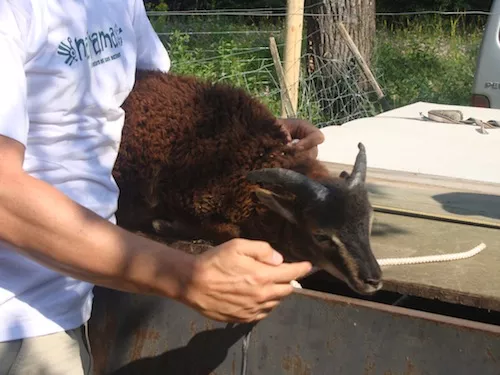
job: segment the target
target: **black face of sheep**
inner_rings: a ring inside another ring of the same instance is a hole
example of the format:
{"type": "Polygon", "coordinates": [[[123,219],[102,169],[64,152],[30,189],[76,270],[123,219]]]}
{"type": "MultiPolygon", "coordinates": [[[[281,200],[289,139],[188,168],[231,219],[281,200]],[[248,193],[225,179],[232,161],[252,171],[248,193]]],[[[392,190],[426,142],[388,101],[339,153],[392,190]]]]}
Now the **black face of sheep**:
{"type": "Polygon", "coordinates": [[[347,283],[353,290],[361,294],[372,294],[382,287],[382,272],[370,246],[370,237],[373,218],[373,210],[370,204],[365,184],[366,174],[366,155],[364,146],[360,143],[359,150],[352,173],[342,172],[339,178],[318,182],[294,171],[278,168],[263,169],[247,173],[247,178],[250,182],[265,186],[256,190],[257,196],[262,203],[298,227],[297,230],[307,234],[306,244],[308,248],[291,255],[298,260],[311,260],[315,265],[347,283]],[[289,193],[293,194],[292,199],[289,193]]]}

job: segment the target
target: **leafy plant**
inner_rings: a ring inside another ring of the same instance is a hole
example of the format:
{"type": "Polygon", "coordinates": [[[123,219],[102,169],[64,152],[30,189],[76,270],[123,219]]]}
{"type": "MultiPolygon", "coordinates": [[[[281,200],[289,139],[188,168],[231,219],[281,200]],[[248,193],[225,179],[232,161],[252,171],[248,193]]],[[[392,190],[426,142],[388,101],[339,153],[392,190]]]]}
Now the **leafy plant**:
{"type": "MultiPolygon", "coordinates": [[[[389,22],[384,18],[378,18],[376,40],[372,68],[377,79],[394,106],[398,107],[418,101],[427,101],[445,104],[469,105],[477,54],[482,36],[482,22],[471,23],[462,16],[425,15],[427,16],[395,17],[389,22]]],[[[274,34],[282,57],[284,45],[284,21],[260,22],[258,26],[245,18],[237,16],[171,16],[167,14],[161,17],[150,16],[155,29],[159,32],[171,55],[173,72],[194,75],[214,81],[224,81],[244,88],[267,104],[277,116],[281,114],[281,102],[278,81],[269,49],[269,36],[274,34]]],[[[301,86],[299,103],[300,113],[316,123],[329,120],[321,117],[318,104],[310,87],[301,86]]],[[[366,109],[359,109],[367,115],[373,114],[373,109],[369,104],[366,109]]],[[[304,62],[302,76],[303,80],[307,78],[304,62]]],[[[368,95],[364,92],[357,92],[352,95],[368,95]]]]}

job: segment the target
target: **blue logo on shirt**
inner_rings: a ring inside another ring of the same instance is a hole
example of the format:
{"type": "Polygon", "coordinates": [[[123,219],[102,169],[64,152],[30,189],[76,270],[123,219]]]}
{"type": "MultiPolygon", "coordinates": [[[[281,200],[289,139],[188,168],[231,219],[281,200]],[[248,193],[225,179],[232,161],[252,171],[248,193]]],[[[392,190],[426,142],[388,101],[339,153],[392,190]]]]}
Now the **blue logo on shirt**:
{"type": "Polygon", "coordinates": [[[120,57],[121,55],[119,52],[105,57],[100,58],[101,55],[106,52],[122,46],[123,42],[121,35],[122,29],[115,24],[115,26],[109,28],[109,32],[100,31],[94,32],[87,32],[86,37],[76,37],[74,38],[68,37],[66,41],[61,41],[57,50],[58,55],[65,57],[65,64],[72,66],[73,63],[91,59],[93,67],[110,61],[120,57]]]}

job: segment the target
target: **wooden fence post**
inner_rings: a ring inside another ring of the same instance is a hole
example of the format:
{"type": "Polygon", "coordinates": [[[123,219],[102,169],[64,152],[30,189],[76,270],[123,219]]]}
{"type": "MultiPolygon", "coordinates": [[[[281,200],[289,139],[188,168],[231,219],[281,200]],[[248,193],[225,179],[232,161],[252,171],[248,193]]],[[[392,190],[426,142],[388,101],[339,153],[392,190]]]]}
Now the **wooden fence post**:
{"type": "MultiPolygon", "coordinates": [[[[297,112],[299,88],[300,66],[302,39],[304,16],[304,0],[288,0],[287,3],[286,28],[286,33],[284,57],[284,66],[285,82],[288,88],[288,91],[294,112],[297,112]]],[[[284,103],[282,103],[282,116],[287,118],[287,115],[284,103]]]]}

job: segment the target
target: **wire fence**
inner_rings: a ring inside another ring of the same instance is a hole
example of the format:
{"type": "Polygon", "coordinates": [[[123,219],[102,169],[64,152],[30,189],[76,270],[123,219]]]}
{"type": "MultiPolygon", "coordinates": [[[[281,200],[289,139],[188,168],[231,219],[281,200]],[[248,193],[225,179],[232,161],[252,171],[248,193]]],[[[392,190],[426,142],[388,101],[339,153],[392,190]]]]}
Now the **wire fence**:
{"type": "MultiPolygon", "coordinates": [[[[397,107],[419,101],[430,101],[435,103],[469,105],[476,60],[488,12],[477,11],[461,12],[426,11],[428,12],[377,13],[374,46],[370,59],[370,67],[392,106],[397,107]]],[[[269,38],[274,36],[282,59],[284,55],[286,10],[282,8],[267,9],[246,9],[198,11],[149,11],[148,15],[155,29],[167,47],[172,59],[172,71],[181,74],[191,74],[217,82],[226,82],[243,88],[266,103],[276,115],[281,115],[281,91],[269,45],[269,38]]],[[[297,115],[308,119],[319,126],[338,125],[357,118],[372,116],[382,111],[373,88],[354,59],[346,60],[331,56],[320,56],[312,52],[308,45],[314,32],[304,27],[303,43],[299,84],[299,99],[297,115]]],[[[306,7],[304,26],[309,18],[319,16],[306,7]]]]}

